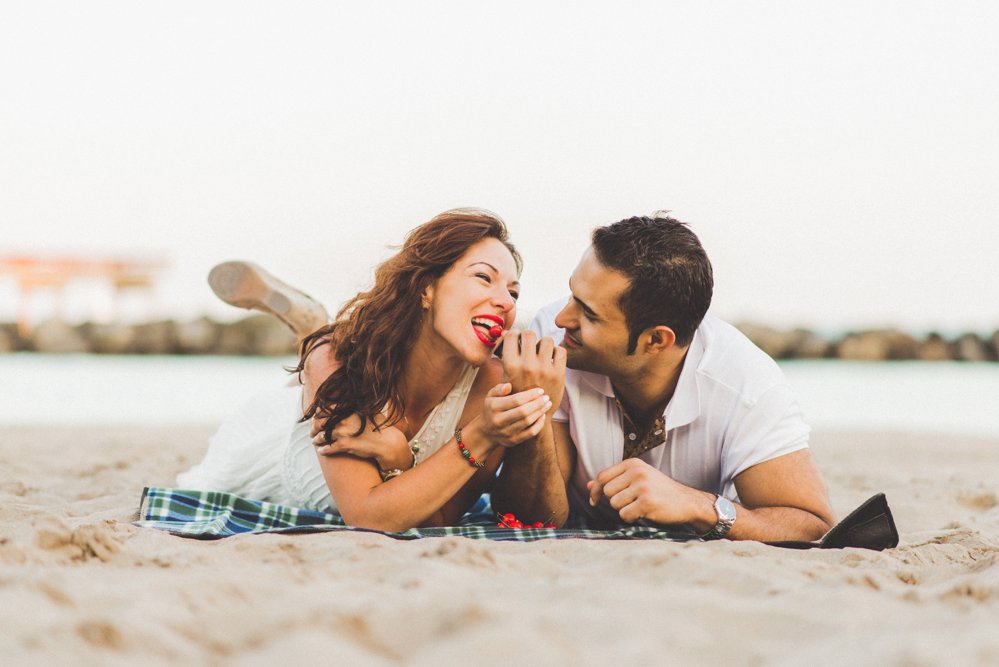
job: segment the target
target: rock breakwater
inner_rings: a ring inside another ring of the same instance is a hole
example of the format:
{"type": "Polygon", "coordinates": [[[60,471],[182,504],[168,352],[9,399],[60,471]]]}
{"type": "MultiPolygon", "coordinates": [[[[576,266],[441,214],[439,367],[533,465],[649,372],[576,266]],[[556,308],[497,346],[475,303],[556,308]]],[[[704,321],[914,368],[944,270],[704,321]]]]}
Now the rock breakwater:
{"type": "MultiPolygon", "coordinates": [[[[0,324],[0,352],[31,351],[45,353],[73,353],[118,354],[284,356],[297,353],[297,341],[284,325],[271,316],[255,315],[234,322],[222,323],[206,317],[189,321],[165,320],[133,324],[109,323],[87,323],[72,326],[56,319],[40,323],[28,336],[21,336],[14,324],[0,324]]],[[[832,339],[803,328],[779,329],[763,325],[746,323],[737,325],[739,329],[758,346],[775,359],[839,359],[861,361],[915,360],[936,361],[996,362],[999,357],[999,330],[985,336],[969,332],[950,339],[936,332],[921,336],[894,329],[861,330],[832,339]]]]}
{"type": "Polygon", "coordinates": [[[14,324],[0,324],[0,353],[23,351],[46,353],[144,354],[161,355],[185,354],[200,355],[283,356],[297,353],[297,340],[287,327],[273,317],[261,315],[255,315],[230,323],[223,323],[205,317],[190,321],[164,320],[132,324],[114,323],[87,323],[71,325],[59,320],[50,320],[37,325],[28,336],[21,336],[14,324]]]}

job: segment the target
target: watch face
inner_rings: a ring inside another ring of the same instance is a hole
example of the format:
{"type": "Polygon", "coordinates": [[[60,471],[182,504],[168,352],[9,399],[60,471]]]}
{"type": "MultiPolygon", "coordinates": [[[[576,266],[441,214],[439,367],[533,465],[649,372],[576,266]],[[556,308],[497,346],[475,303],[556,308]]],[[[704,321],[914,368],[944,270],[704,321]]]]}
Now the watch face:
{"type": "Polygon", "coordinates": [[[736,511],[733,503],[724,497],[719,495],[716,501],[715,506],[720,516],[731,522],[735,521],[736,517],[736,511]]]}

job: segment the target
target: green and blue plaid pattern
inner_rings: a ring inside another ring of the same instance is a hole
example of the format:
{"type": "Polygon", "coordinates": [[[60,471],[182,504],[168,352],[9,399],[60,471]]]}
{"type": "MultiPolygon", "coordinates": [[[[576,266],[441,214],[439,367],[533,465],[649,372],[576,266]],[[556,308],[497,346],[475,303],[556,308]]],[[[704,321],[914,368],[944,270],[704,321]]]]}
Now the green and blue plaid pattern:
{"type": "Polygon", "coordinates": [[[147,487],[143,492],[136,525],[164,530],[180,536],[207,539],[215,539],[239,534],[272,532],[286,533],[346,531],[373,532],[404,540],[432,537],[460,536],[475,539],[518,541],[577,538],[592,539],[652,539],[682,541],[699,539],[694,535],[683,529],[641,525],[588,526],[578,520],[571,521],[571,527],[556,529],[525,528],[517,529],[496,526],[497,521],[488,501],[488,496],[483,496],[456,526],[421,528],[392,533],[346,526],[339,515],[244,498],[223,492],[147,487]]]}

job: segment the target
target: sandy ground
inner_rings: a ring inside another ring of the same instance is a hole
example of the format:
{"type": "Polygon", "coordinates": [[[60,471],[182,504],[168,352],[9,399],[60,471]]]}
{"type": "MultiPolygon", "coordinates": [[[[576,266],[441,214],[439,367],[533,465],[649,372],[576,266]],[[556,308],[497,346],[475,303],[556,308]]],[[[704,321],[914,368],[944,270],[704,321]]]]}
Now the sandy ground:
{"type": "Polygon", "coordinates": [[[493,543],[454,538],[401,542],[375,535],[259,535],[198,542],[131,525],[143,485],[171,485],[176,474],[201,456],[211,428],[193,426],[172,428],[0,429],[0,664],[16,664],[398,664],[443,666],[463,664],[988,665],[999,664],[999,441],[898,434],[817,434],[812,447],[827,476],[834,505],[840,517],[878,490],[887,492],[902,538],[895,550],[788,551],[756,544],[726,542],[689,544],[568,540],[527,543],[493,543]]]}

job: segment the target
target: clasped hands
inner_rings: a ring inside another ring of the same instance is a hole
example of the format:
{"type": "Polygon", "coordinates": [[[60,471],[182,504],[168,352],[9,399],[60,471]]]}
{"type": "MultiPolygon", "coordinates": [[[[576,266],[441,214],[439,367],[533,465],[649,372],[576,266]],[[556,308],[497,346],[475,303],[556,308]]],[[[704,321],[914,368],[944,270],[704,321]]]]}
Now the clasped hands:
{"type": "Polygon", "coordinates": [[[529,331],[506,332],[503,338],[502,364],[507,381],[491,389],[486,398],[482,415],[484,432],[496,443],[508,447],[519,444],[538,435],[560,402],[563,394],[566,357],[566,350],[555,345],[552,338],[546,337],[538,341],[535,332],[529,331]]]}

